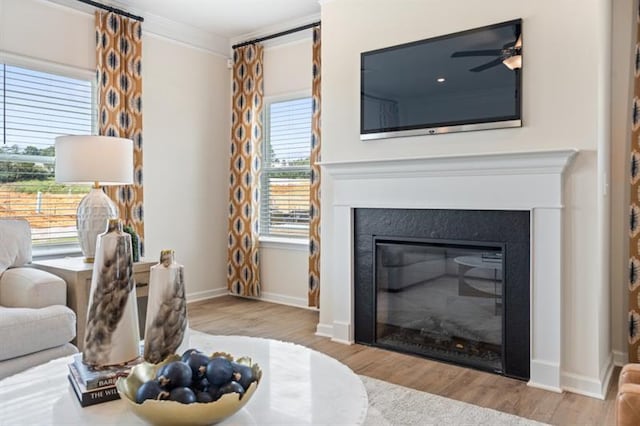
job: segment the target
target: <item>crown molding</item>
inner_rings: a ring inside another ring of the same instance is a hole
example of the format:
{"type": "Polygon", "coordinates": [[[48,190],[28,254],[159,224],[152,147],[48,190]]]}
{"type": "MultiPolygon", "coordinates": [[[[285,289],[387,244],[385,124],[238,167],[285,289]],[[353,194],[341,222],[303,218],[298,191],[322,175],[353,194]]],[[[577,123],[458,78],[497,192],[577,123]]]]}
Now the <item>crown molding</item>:
{"type": "MultiPolygon", "coordinates": [[[[132,8],[126,4],[116,1],[104,1],[103,4],[125,10],[133,14],[139,15],[144,17],[143,28],[143,32],[159,36],[165,38],[224,57],[229,57],[229,39],[225,37],[205,31],[195,27],[132,8]]],[[[92,15],[96,9],[92,6],[73,0],[47,0],[47,2],[62,6],[92,15]]]]}
{"type": "Polygon", "coordinates": [[[209,52],[221,56],[228,57],[228,38],[211,33],[194,27],[151,14],[144,14],[145,20],[143,24],[144,31],[180,42],[209,52]]]}

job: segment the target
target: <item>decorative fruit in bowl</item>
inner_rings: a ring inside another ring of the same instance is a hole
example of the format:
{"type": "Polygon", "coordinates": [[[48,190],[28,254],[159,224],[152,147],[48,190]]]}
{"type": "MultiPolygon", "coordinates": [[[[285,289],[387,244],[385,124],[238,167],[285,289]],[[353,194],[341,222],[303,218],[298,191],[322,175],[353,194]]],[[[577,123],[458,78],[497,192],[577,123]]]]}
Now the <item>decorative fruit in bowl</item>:
{"type": "Polygon", "coordinates": [[[257,388],[262,376],[262,370],[247,357],[235,359],[229,354],[216,352],[210,356],[191,348],[182,355],[172,355],[160,363],[154,364],[144,362],[134,367],[128,377],[118,379],[116,386],[121,397],[137,416],[155,425],[208,425],[223,420],[240,410],[249,400],[257,388]]]}

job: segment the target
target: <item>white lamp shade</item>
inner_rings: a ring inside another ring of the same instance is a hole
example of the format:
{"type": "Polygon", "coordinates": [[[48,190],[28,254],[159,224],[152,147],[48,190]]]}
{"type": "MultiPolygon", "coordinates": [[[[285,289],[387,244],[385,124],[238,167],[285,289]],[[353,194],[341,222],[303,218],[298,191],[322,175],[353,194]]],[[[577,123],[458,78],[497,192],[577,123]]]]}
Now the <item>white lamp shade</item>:
{"type": "Polygon", "coordinates": [[[55,182],[66,183],[91,184],[98,181],[101,185],[116,185],[133,183],[133,142],[129,139],[105,136],[84,135],[80,136],[60,136],[55,139],[55,182]]]}

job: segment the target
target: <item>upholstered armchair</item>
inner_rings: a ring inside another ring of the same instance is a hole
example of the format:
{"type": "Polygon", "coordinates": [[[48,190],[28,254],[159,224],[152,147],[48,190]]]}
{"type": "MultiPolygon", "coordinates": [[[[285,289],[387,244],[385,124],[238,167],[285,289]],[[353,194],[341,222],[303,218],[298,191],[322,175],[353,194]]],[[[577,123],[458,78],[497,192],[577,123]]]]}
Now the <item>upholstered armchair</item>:
{"type": "Polygon", "coordinates": [[[628,364],[623,367],[619,377],[618,388],[618,392],[616,400],[616,426],[635,426],[640,425],[640,364],[633,363],[628,364]]]}
{"type": "Polygon", "coordinates": [[[25,220],[0,219],[0,379],[49,360],[78,352],[70,342],[76,335],[76,318],[74,312],[66,306],[66,285],[65,281],[49,273],[27,266],[31,261],[31,232],[29,224],[25,220]]]}

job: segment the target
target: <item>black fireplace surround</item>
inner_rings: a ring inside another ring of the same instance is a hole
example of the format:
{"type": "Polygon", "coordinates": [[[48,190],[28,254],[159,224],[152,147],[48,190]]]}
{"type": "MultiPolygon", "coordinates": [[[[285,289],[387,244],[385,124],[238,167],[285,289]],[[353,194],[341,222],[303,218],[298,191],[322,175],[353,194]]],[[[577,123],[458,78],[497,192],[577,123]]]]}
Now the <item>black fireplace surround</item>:
{"type": "MultiPolygon", "coordinates": [[[[376,289],[376,243],[389,244],[425,244],[435,247],[475,247],[496,247],[501,257],[501,295],[496,314],[501,316],[502,341],[499,368],[488,368],[473,362],[466,362],[464,356],[460,359],[424,353],[404,348],[391,349],[481,369],[528,381],[530,374],[530,211],[520,211],[423,209],[395,209],[357,208],[354,212],[354,239],[355,287],[354,291],[355,335],[356,342],[390,349],[387,345],[378,343],[376,335],[378,320],[376,296],[381,289],[376,289]]],[[[394,289],[383,289],[382,291],[399,291],[394,289]]],[[[461,276],[464,282],[464,271],[461,276]]]]}

